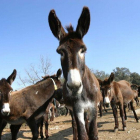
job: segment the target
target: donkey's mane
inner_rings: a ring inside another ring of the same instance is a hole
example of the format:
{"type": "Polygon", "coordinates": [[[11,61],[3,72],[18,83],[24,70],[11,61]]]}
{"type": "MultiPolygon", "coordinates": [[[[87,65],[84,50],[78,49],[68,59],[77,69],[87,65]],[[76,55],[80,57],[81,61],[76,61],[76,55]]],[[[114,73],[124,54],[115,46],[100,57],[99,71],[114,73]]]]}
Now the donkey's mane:
{"type": "Polygon", "coordinates": [[[35,83],[36,84],[40,83],[44,81],[49,78],[55,78],[56,76],[57,75],[53,75],[51,76],[47,75],[47,76],[42,77],[43,79],[35,83]]]}
{"type": "Polygon", "coordinates": [[[73,27],[71,24],[68,26],[66,26],[66,30],[69,32],[67,33],[74,32],[73,27]]]}
{"type": "Polygon", "coordinates": [[[69,33],[66,33],[64,37],[60,40],[60,44],[63,43],[69,39],[81,39],[81,36],[75,31],[74,30],[72,25],[70,23],[70,25],[65,27],[68,32],[69,33]]]}

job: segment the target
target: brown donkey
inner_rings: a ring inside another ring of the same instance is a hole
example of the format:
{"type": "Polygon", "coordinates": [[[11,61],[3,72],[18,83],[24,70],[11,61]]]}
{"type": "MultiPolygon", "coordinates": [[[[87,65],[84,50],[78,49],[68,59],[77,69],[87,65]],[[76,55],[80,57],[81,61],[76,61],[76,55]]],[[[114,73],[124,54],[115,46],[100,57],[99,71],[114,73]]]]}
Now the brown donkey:
{"type": "MultiPolygon", "coordinates": [[[[96,78],[85,64],[85,53],[87,49],[82,39],[83,37],[87,32],[89,28],[90,22],[90,12],[88,8],[84,7],[81,15],[78,21],[78,25],[77,26],[76,31],[74,31],[72,26],[67,27],[67,29],[68,33],[65,32],[63,27],[62,26],[60,21],[56,15],[55,11],[51,10],[49,14],[49,22],[50,28],[53,34],[59,41],[59,48],[58,46],[57,51],[61,56],[61,64],[65,81],[63,87],[63,96],[65,104],[72,110],[74,115],[73,117],[76,121],[77,128],[78,132],[78,138],[80,140],[96,140],[98,139],[97,120],[97,95],[100,94],[100,90],[98,81],[96,78]],[[87,126],[85,128],[84,113],[86,111],[90,112],[90,117],[88,129],[87,126]]],[[[76,140],[77,136],[75,135],[74,134],[74,139],[76,140]]],[[[74,128],[74,132],[75,134],[75,130],[74,128]]],[[[74,121],[73,124],[75,124],[74,121]]]]}
{"type": "MultiPolygon", "coordinates": [[[[59,78],[61,75],[61,71],[59,68],[56,75],[48,76],[46,77],[42,80],[33,85],[27,87],[19,91],[16,91],[11,94],[9,102],[10,106],[10,112],[9,116],[2,116],[0,117],[0,121],[1,123],[3,119],[4,120],[9,123],[12,124],[11,126],[12,140],[16,140],[17,134],[21,125],[25,122],[28,124],[32,132],[33,138],[31,139],[36,140],[37,140],[38,136],[38,130],[36,122],[44,113],[49,103],[52,99],[54,97],[58,99],[59,101],[59,98],[62,98],[62,94],[61,83],[59,79],[59,78]]],[[[2,128],[0,126],[0,132],[2,132],[2,128]]],[[[5,125],[5,124],[6,123],[2,124],[5,125]]]]}
{"type": "Polygon", "coordinates": [[[134,84],[132,84],[131,87],[133,91],[134,95],[134,100],[136,101],[136,105],[139,106],[139,100],[138,96],[139,96],[138,90],[139,86],[134,84]]]}
{"type": "Polygon", "coordinates": [[[11,93],[13,89],[12,89],[11,85],[15,79],[16,78],[16,74],[17,74],[16,70],[13,70],[13,73],[6,79],[4,78],[0,80],[0,108],[1,114],[0,115],[5,115],[5,116],[9,115],[10,111],[9,102],[10,91],[11,93]]]}
{"type": "Polygon", "coordinates": [[[115,126],[114,130],[115,132],[118,131],[119,124],[118,120],[117,105],[119,105],[120,113],[120,115],[122,119],[123,130],[126,130],[126,123],[125,119],[127,119],[126,114],[125,108],[130,101],[131,109],[133,110],[135,117],[135,118],[138,123],[138,118],[135,112],[133,105],[134,94],[131,88],[131,86],[127,81],[123,80],[122,80],[118,82],[113,81],[114,77],[114,75],[112,72],[109,78],[102,81],[98,79],[102,90],[104,103],[107,104],[111,103],[111,106],[112,108],[115,121],[115,126]]]}
{"type": "MultiPolygon", "coordinates": [[[[12,74],[6,79],[4,78],[0,80],[0,135],[2,133],[2,129],[6,126],[3,124],[7,123],[5,121],[1,119],[2,116],[5,115],[3,116],[8,116],[10,113],[10,109],[9,102],[10,92],[13,90],[11,86],[12,82],[15,80],[17,72],[16,71],[15,69],[12,74]]],[[[1,136],[0,139],[1,140],[1,136]]]]}
{"type": "Polygon", "coordinates": [[[51,101],[47,107],[47,108],[43,116],[37,120],[38,131],[40,129],[39,133],[42,140],[44,138],[43,133],[43,124],[45,124],[45,136],[47,140],[49,137],[48,132],[49,118],[50,116],[50,121],[53,121],[55,116],[55,111],[56,109],[53,103],[53,101],[51,101]]]}

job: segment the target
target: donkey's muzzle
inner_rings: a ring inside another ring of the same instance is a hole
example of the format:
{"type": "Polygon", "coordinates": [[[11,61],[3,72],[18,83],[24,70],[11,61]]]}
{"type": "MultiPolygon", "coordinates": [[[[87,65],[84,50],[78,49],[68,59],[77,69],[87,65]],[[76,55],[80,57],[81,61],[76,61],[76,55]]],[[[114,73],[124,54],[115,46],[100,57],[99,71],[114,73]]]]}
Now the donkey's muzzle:
{"type": "Polygon", "coordinates": [[[111,105],[108,103],[104,105],[106,106],[104,107],[108,107],[107,108],[111,105]]]}
{"type": "Polygon", "coordinates": [[[2,115],[5,116],[9,116],[10,112],[4,112],[1,110],[2,115]]]}
{"type": "Polygon", "coordinates": [[[68,82],[67,85],[68,89],[72,91],[74,93],[79,93],[80,88],[81,90],[82,84],[81,83],[78,85],[70,85],[72,86],[68,85],[68,82]]]}
{"type": "Polygon", "coordinates": [[[10,114],[10,110],[9,103],[5,103],[3,106],[3,108],[1,110],[2,115],[4,116],[8,116],[10,114]]]}

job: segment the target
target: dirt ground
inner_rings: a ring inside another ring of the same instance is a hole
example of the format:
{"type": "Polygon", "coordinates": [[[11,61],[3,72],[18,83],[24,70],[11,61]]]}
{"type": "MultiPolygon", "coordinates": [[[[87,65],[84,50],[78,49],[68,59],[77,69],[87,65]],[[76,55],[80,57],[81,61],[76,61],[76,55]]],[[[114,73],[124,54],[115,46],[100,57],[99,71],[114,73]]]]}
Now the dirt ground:
{"type": "MultiPolygon", "coordinates": [[[[102,118],[98,117],[98,130],[99,140],[140,140],[140,123],[136,123],[132,111],[127,112],[128,117],[126,125],[127,125],[127,129],[126,131],[122,131],[122,125],[120,116],[119,118],[119,131],[115,133],[113,130],[114,128],[114,120],[112,112],[113,111],[109,108],[107,113],[105,112],[103,112],[103,116],[102,118]]],[[[71,118],[68,114],[68,116],[62,116],[55,118],[56,119],[52,122],[50,122],[49,129],[49,136],[50,134],[49,140],[73,140],[72,130],[71,123],[71,118]]],[[[18,140],[27,140],[31,139],[32,135],[30,129],[29,130],[28,126],[22,126],[19,133],[18,134],[18,140]]],[[[4,129],[4,131],[2,134],[2,140],[10,140],[11,138],[10,130],[8,129],[4,129]]],[[[138,116],[140,119],[140,109],[137,109],[138,116]]]]}

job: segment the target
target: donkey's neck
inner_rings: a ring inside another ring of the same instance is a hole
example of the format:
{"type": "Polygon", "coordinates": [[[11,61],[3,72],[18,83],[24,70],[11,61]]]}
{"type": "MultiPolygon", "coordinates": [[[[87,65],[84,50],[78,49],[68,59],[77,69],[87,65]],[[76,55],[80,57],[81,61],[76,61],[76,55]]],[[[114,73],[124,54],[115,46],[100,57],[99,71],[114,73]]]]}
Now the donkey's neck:
{"type": "Polygon", "coordinates": [[[84,76],[82,80],[84,91],[86,92],[88,99],[89,97],[92,101],[94,97],[95,99],[95,97],[99,91],[99,84],[96,77],[94,75],[89,69],[86,65],[85,67],[85,71],[84,76]]]}

